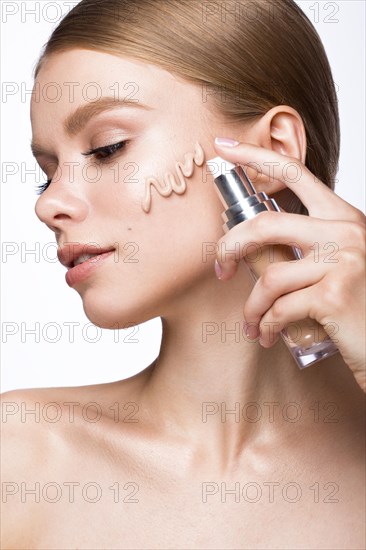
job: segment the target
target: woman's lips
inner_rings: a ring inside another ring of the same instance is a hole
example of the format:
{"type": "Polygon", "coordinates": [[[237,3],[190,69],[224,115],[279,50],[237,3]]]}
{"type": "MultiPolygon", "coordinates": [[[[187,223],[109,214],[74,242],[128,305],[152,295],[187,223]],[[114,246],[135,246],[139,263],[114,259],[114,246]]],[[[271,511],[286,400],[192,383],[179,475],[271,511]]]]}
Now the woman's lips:
{"type": "Polygon", "coordinates": [[[71,287],[77,283],[84,280],[91,274],[101,265],[102,265],[107,258],[115,252],[115,250],[111,250],[97,255],[96,255],[86,260],[80,264],[73,267],[69,268],[65,276],[67,284],[71,287]]]}

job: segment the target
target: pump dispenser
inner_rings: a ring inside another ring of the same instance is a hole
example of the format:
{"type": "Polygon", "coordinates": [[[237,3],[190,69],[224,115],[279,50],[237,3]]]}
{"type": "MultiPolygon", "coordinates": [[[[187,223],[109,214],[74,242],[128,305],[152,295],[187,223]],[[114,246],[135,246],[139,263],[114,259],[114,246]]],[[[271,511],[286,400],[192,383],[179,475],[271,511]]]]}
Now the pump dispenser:
{"type": "MultiPolygon", "coordinates": [[[[265,192],[257,193],[251,181],[242,167],[234,164],[218,156],[206,162],[214,178],[215,188],[225,209],[222,215],[224,221],[223,228],[225,233],[238,224],[254,217],[264,211],[281,211],[274,199],[268,197],[265,192]]],[[[307,318],[291,324],[281,331],[281,335],[290,352],[299,368],[302,369],[339,352],[335,344],[321,325],[315,319],[307,318]]],[[[270,262],[275,261],[284,261],[297,260],[303,258],[302,252],[297,247],[284,245],[264,245],[255,259],[250,260],[247,256],[243,258],[248,266],[255,281],[261,276],[270,262]]]]}

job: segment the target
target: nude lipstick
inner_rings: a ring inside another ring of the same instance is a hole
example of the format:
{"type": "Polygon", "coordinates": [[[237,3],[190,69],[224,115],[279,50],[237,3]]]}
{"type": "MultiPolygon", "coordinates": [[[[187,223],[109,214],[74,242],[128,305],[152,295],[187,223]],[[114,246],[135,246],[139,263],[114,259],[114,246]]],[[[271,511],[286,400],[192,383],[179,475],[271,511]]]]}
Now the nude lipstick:
{"type": "Polygon", "coordinates": [[[57,253],[59,260],[68,270],[65,277],[67,284],[71,287],[77,283],[82,281],[85,279],[99,267],[110,255],[115,253],[115,248],[101,248],[101,246],[95,243],[84,244],[80,243],[71,242],[64,245],[57,253]]]}
{"type": "Polygon", "coordinates": [[[103,263],[108,257],[114,253],[114,251],[110,251],[92,257],[87,259],[81,263],[72,267],[70,267],[66,273],[65,277],[67,284],[71,287],[78,283],[83,281],[103,263]]]}
{"type": "MultiPolygon", "coordinates": [[[[265,192],[257,192],[242,166],[234,164],[218,156],[206,162],[214,179],[215,189],[225,209],[222,215],[224,221],[223,228],[225,233],[238,224],[254,217],[264,211],[280,212],[281,211],[274,199],[268,197],[265,192]]],[[[281,335],[293,358],[300,369],[307,367],[340,351],[321,325],[313,319],[307,318],[290,324],[281,331],[281,335]]],[[[266,245],[260,248],[261,253],[251,260],[245,255],[243,259],[249,268],[254,280],[257,280],[272,261],[289,261],[303,258],[302,252],[296,246],[274,245],[266,245]]]]}

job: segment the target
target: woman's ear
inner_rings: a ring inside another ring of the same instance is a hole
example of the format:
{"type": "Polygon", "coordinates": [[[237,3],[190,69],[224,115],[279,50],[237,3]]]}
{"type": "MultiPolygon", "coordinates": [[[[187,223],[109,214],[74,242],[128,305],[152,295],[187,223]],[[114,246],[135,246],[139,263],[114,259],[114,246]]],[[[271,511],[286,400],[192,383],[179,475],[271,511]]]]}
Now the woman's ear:
{"type": "MultiPolygon", "coordinates": [[[[277,152],[283,155],[298,159],[305,165],[307,144],[305,128],[301,117],[295,109],[285,105],[280,105],[271,109],[264,115],[257,120],[247,129],[243,138],[244,142],[251,143],[277,152]]],[[[245,166],[248,177],[252,180],[257,192],[263,191],[275,199],[281,208],[288,212],[299,211],[301,203],[297,196],[282,182],[273,180],[270,176],[260,173],[253,167],[245,166]]]]}
{"type": "Polygon", "coordinates": [[[267,125],[267,135],[271,142],[271,149],[284,155],[293,157],[298,159],[305,164],[306,154],[306,134],[304,125],[301,117],[295,109],[287,106],[276,106],[265,114],[261,121],[264,125],[264,130],[267,125]]]}
{"type": "MultiPolygon", "coordinates": [[[[305,164],[307,143],[306,140],[306,131],[301,117],[295,109],[285,105],[280,105],[271,109],[247,128],[243,136],[242,141],[263,147],[277,152],[283,155],[298,159],[305,164]]],[[[255,167],[251,167],[250,163],[245,168],[250,179],[252,179],[257,191],[276,192],[286,188],[286,184],[275,181],[271,177],[257,171],[255,167]]]]}

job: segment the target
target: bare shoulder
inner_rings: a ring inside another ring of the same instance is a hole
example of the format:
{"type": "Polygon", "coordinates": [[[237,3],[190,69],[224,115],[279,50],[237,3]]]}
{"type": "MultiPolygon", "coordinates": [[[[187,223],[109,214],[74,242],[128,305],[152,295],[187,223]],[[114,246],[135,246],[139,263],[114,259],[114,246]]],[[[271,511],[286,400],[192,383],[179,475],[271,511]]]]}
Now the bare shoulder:
{"type": "Polygon", "coordinates": [[[3,458],[2,464],[5,469],[19,472],[21,468],[38,467],[42,463],[44,469],[46,455],[59,450],[62,445],[76,446],[82,442],[83,436],[91,438],[115,423],[129,404],[132,412],[138,393],[138,376],[133,378],[115,382],[84,386],[19,389],[6,392],[0,395],[1,407],[1,430],[3,458]]]}
{"type": "Polygon", "coordinates": [[[78,486],[85,477],[85,481],[94,480],[103,472],[108,460],[112,459],[117,435],[128,434],[131,426],[138,407],[138,391],[140,387],[140,378],[134,377],[122,381],[86,386],[47,388],[19,389],[5,392],[0,395],[1,409],[1,469],[2,487],[1,514],[3,519],[1,529],[1,543],[4,548],[30,548],[36,524],[42,527],[45,515],[45,506],[55,490],[60,487],[65,491],[65,485],[76,479],[78,486]],[[123,422],[127,415],[128,421],[123,422]]]}
{"type": "Polygon", "coordinates": [[[25,511],[25,500],[20,496],[25,489],[30,489],[29,481],[37,478],[37,472],[45,469],[45,457],[47,446],[47,425],[42,421],[41,404],[45,397],[45,390],[31,389],[20,389],[5,392],[0,395],[1,407],[1,459],[0,463],[2,484],[1,513],[2,518],[1,543],[7,548],[15,548],[14,544],[21,544],[20,524],[23,532],[31,532],[31,526],[29,516],[25,511]]]}
{"type": "Polygon", "coordinates": [[[80,428],[81,424],[90,425],[116,420],[120,409],[137,403],[142,384],[140,373],[132,377],[114,382],[91,385],[63,387],[27,388],[8,391],[0,394],[1,410],[1,422],[2,436],[8,444],[38,446],[41,440],[50,440],[50,433],[69,431],[70,425],[76,429],[80,428]]]}
{"type": "Polygon", "coordinates": [[[82,441],[84,435],[92,445],[93,438],[98,438],[101,432],[105,435],[109,428],[130,424],[122,421],[128,416],[134,423],[133,418],[139,408],[139,397],[145,376],[143,371],[134,376],[120,381],[84,386],[35,388],[19,389],[5,392],[0,395],[1,409],[1,432],[3,456],[2,466],[13,471],[32,464],[36,467],[44,460],[48,453],[57,450],[63,445],[77,446],[82,441]]]}
{"type": "Polygon", "coordinates": [[[39,438],[43,431],[44,425],[42,411],[42,406],[47,398],[45,389],[21,389],[4,392],[0,395],[1,409],[1,425],[2,453],[9,457],[10,461],[2,461],[2,466],[12,465],[16,465],[18,461],[25,460],[29,460],[29,455],[32,451],[32,447],[36,451],[38,447],[39,438]],[[26,447],[29,452],[24,455],[19,451],[26,447]],[[19,449],[18,453],[15,449],[19,449]]]}

